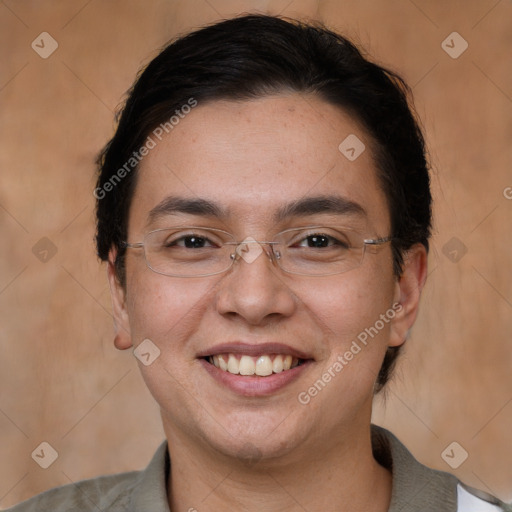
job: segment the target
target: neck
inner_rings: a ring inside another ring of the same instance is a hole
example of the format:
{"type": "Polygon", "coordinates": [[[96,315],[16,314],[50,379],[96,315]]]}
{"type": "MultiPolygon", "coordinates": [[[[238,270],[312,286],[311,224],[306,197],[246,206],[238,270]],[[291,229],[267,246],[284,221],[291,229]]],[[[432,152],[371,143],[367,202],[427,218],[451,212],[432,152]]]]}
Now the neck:
{"type": "Polygon", "coordinates": [[[367,429],[352,429],[320,451],[317,446],[309,451],[302,449],[286,458],[254,460],[250,462],[236,460],[212,451],[207,447],[195,444],[166,429],[171,459],[171,472],[168,483],[170,511],[207,510],[213,512],[235,509],[251,511],[282,512],[305,510],[322,510],[384,512],[388,510],[391,494],[391,474],[376,462],[372,452],[369,424],[367,429]]]}

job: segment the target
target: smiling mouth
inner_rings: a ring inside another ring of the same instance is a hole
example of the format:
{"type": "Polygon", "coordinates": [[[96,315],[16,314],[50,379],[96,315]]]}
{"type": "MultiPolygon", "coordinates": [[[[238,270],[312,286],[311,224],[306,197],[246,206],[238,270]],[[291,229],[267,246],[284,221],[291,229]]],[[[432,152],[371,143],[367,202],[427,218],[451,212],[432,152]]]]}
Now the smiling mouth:
{"type": "Polygon", "coordinates": [[[253,356],[229,353],[231,354],[221,354],[204,357],[206,361],[222,371],[236,375],[265,377],[284,372],[292,369],[305,363],[305,360],[290,355],[276,354],[264,354],[257,356],[253,356]]]}

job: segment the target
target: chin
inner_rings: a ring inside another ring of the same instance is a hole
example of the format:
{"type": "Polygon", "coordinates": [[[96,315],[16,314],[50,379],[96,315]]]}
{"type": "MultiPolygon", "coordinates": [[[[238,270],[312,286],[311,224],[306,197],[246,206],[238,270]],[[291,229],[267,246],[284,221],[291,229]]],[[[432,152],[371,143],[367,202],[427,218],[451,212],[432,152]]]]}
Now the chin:
{"type": "Polygon", "coordinates": [[[214,429],[210,428],[205,429],[202,437],[204,441],[226,457],[250,464],[269,462],[278,458],[282,463],[288,460],[290,453],[297,457],[297,448],[303,446],[308,437],[308,426],[298,418],[294,421],[293,414],[287,416],[282,414],[274,416],[267,414],[264,422],[261,411],[248,415],[242,415],[244,422],[238,413],[238,422],[226,422],[214,429]],[[260,423],[256,425],[251,424],[259,418],[260,423]],[[229,425],[229,429],[222,427],[229,425]]]}

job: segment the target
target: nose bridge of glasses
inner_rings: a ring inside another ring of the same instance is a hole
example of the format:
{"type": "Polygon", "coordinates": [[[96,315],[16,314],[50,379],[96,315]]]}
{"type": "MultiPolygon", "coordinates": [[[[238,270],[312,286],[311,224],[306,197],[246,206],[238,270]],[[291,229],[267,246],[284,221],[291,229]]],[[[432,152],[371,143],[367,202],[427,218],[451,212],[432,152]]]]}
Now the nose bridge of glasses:
{"type": "Polygon", "coordinates": [[[245,262],[250,263],[254,261],[264,252],[272,263],[274,261],[275,257],[272,246],[277,242],[267,241],[260,241],[248,236],[247,238],[240,242],[236,242],[232,245],[236,245],[235,251],[231,254],[231,258],[236,261],[242,258],[245,262]]]}

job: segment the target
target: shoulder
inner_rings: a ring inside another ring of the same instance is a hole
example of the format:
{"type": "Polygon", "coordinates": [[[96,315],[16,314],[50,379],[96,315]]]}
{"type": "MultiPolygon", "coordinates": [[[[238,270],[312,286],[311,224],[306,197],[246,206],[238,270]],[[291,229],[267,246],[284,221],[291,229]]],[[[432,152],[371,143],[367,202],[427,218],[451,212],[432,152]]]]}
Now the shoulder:
{"type": "Polygon", "coordinates": [[[10,508],[5,512],[82,512],[104,510],[108,510],[112,512],[125,511],[130,501],[132,491],[136,485],[141,472],[134,471],[110,476],[103,476],[66,485],[46,491],[10,508]]]}
{"type": "Polygon", "coordinates": [[[495,497],[481,491],[466,486],[453,475],[445,472],[431,469],[419,463],[399,440],[391,433],[383,428],[372,425],[372,440],[374,455],[379,463],[391,471],[393,479],[392,496],[389,512],[421,511],[452,512],[496,512],[503,511],[512,512],[512,506],[504,503],[495,497]]]}
{"type": "Polygon", "coordinates": [[[141,471],[134,471],[85,480],[48,490],[7,510],[6,512],[94,512],[102,511],[117,512],[138,511],[169,512],[166,485],[170,469],[170,463],[167,442],[163,441],[159,447],[147,467],[141,471]]]}

